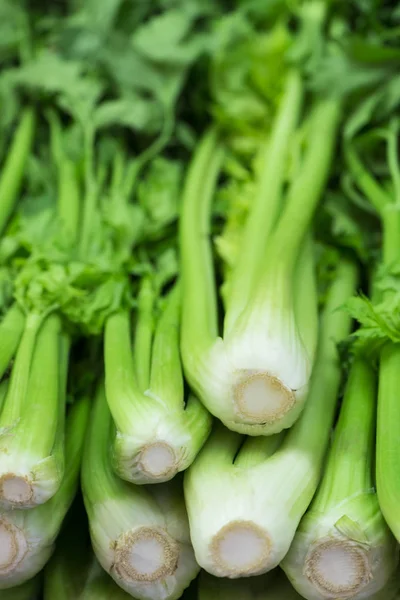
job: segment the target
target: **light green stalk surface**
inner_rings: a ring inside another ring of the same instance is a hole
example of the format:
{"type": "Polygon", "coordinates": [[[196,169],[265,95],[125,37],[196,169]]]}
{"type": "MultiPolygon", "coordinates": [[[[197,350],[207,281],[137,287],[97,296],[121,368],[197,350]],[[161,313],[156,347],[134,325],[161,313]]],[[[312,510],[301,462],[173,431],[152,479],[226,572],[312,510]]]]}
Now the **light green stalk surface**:
{"type": "MultiPolygon", "coordinates": [[[[16,295],[24,310],[25,316],[17,305],[11,306],[0,326],[0,335],[3,341],[0,353],[0,373],[3,374],[15,354],[7,395],[0,416],[0,505],[4,508],[31,508],[47,501],[58,491],[64,472],[64,444],[65,392],[59,388],[66,385],[69,349],[69,341],[62,332],[61,319],[55,311],[57,304],[41,299],[40,294],[30,291],[34,297],[28,299],[16,289],[16,295]]],[[[60,236],[67,234],[71,252],[77,236],[80,198],[77,174],[66,168],[69,160],[63,150],[63,131],[54,113],[50,114],[51,151],[57,170],[59,192],[57,213],[62,225],[60,236]]],[[[19,143],[26,151],[29,145],[34,116],[30,109],[21,123],[18,135],[22,137],[19,143]]],[[[57,288],[58,282],[51,281],[52,286],[57,288]]]]}
{"type": "Polygon", "coordinates": [[[16,130],[4,164],[3,164],[0,176],[0,235],[2,235],[9,219],[17,202],[22,183],[27,160],[31,150],[34,137],[36,117],[33,109],[29,107],[24,109],[19,123],[16,130]]]}
{"type": "Polygon", "coordinates": [[[53,159],[56,164],[58,173],[58,187],[57,191],[58,199],[58,212],[64,231],[72,242],[76,242],[79,233],[81,206],[81,193],[77,171],[77,166],[67,155],[63,147],[64,145],[62,127],[58,116],[56,112],[51,112],[48,114],[50,127],[50,139],[53,159]]]}
{"type": "Polygon", "coordinates": [[[0,415],[0,502],[4,508],[29,508],[45,502],[55,494],[60,485],[64,470],[64,458],[63,453],[64,435],[65,390],[60,390],[60,370],[66,371],[68,358],[61,353],[60,321],[57,316],[50,314],[36,334],[36,329],[25,329],[16,357],[15,363],[11,374],[9,388],[0,415]]]}
{"type": "Polygon", "coordinates": [[[185,407],[184,398],[184,385],[179,346],[179,331],[181,291],[178,283],[170,293],[158,319],[154,317],[154,291],[149,281],[144,280],[139,295],[138,317],[134,330],[134,340],[133,349],[130,337],[130,315],[128,311],[117,313],[108,319],[105,334],[105,364],[107,401],[117,429],[113,450],[113,465],[117,474],[124,479],[138,484],[163,482],[171,479],[190,465],[207,438],[211,428],[211,416],[199,401],[191,394],[185,407]]]}
{"type": "Polygon", "coordinates": [[[25,317],[22,311],[17,304],[13,304],[7,311],[0,324],[0,338],[1,342],[0,347],[0,379],[2,378],[16,352],[24,330],[25,321],[25,317]]]}
{"type": "Polygon", "coordinates": [[[290,549],[281,565],[298,591],[308,600],[323,600],[335,597],[360,599],[374,597],[386,587],[397,570],[399,555],[397,543],[383,519],[374,487],[374,463],[376,408],[376,382],[373,367],[362,359],[356,359],[351,370],[341,411],[321,483],[310,509],[302,519],[290,549]]]}
{"type": "Polygon", "coordinates": [[[66,438],[65,453],[66,461],[64,478],[56,494],[47,502],[29,510],[15,509],[11,511],[1,511],[0,516],[0,546],[2,550],[0,557],[0,589],[6,589],[23,583],[37,574],[48,561],[54,551],[54,544],[65,516],[77,491],[82,452],[89,412],[90,404],[87,399],[80,399],[73,404],[68,415],[66,425],[66,438]]]}
{"type": "MultiPolygon", "coordinates": [[[[398,377],[400,365],[400,344],[395,344],[388,342],[383,349],[380,357],[378,403],[377,432],[376,467],[376,483],[379,503],[385,519],[396,538],[400,543],[400,517],[399,513],[400,491],[400,479],[399,475],[400,463],[400,451],[396,424],[400,418],[400,408],[398,400],[398,377]]],[[[391,202],[381,210],[383,229],[383,257],[384,265],[389,266],[400,258],[400,216],[397,210],[393,210],[393,204],[391,202]]],[[[397,194],[392,200],[398,203],[400,196],[400,191],[397,186],[397,194]]],[[[398,157],[396,159],[397,165],[399,165],[398,157]]],[[[390,296],[390,291],[386,295],[390,296]]]]}
{"type": "Polygon", "coordinates": [[[270,160],[277,167],[263,173],[262,184],[257,193],[247,221],[237,269],[239,274],[237,280],[234,269],[225,317],[223,337],[218,337],[215,291],[211,245],[209,235],[211,206],[221,159],[221,143],[214,132],[210,132],[199,145],[188,172],[183,198],[180,241],[182,262],[183,303],[182,312],[182,356],[188,381],[208,410],[232,430],[251,435],[271,435],[291,426],[298,418],[304,406],[315,354],[316,323],[314,317],[316,305],[309,302],[308,309],[299,313],[296,308],[296,277],[303,241],[326,183],[330,168],[340,114],[340,107],[333,101],[318,102],[311,110],[306,129],[307,142],[301,166],[291,182],[285,196],[282,191],[286,173],[284,167],[291,140],[297,126],[302,96],[300,82],[291,74],[277,115],[270,142],[270,160]],[[281,212],[276,226],[272,227],[280,208],[281,212]],[[309,336],[303,335],[306,330],[311,331],[309,336]]]}
{"type": "MultiPolygon", "coordinates": [[[[385,519],[398,541],[400,541],[400,513],[398,508],[400,501],[400,450],[397,425],[400,420],[400,404],[398,400],[398,377],[400,366],[400,344],[393,341],[398,338],[395,321],[391,321],[393,312],[398,310],[391,303],[395,290],[390,283],[385,292],[380,293],[381,306],[378,308],[377,329],[382,325],[381,333],[386,341],[380,353],[378,392],[376,458],[376,484],[379,504],[385,519]],[[389,319],[379,319],[379,310],[385,310],[388,301],[389,319]],[[388,331],[387,323],[394,327],[394,331],[388,331]]],[[[400,162],[398,152],[398,120],[396,116],[388,123],[384,138],[386,142],[387,164],[389,175],[388,184],[379,181],[375,176],[363,163],[352,140],[346,140],[345,153],[349,170],[355,184],[373,206],[381,220],[382,232],[382,270],[391,276],[391,269],[397,265],[400,257],[400,218],[398,207],[400,196],[400,162]]]]}
{"type": "Polygon", "coordinates": [[[299,522],[313,497],[319,481],[334,415],[341,376],[340,364],[336,344],[348,336],[351,319],[345,311],[337,310],[354,292],[357,279],[357,268],[343,257],[323,312],[317,358],[305,410],[301,418],[285,437],[279,449],[272,453],[274,438],[255,438],[241,446],[241,437],[222,427],[216,428],[196,460],[185,474],[185,496],[191,530],[191,535],[197,561],[205,570],[217,576],[234,578],[265,573],[278,565],[289,550],[299,522]],[[253,461],[251,456],[255,453],[264,459],[253,461]]]}
{"type": "Polygon", "coordinates": [[[100,563],[120,587],[139,600],[177,600],[199,571],[190,541],[188,522],[180,482],[174,481],[155,486],[139,486],[126,483],[114,473],[110,460],[109,447],[113,430],[111,415],[106,401],[104,387],[100,386],[96,396],[84,453],[82,476],[82,486],[86,510],[88,515],[93,548],[100,563]]]}

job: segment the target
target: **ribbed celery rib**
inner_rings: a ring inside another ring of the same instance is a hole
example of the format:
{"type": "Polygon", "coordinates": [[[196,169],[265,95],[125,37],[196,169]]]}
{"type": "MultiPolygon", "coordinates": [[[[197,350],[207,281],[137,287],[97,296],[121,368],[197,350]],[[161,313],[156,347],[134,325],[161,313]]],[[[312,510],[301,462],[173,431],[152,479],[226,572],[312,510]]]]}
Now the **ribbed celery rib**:
{"type": "Polygon", "coordinates": [[[22,116],[13,138],[11,146],[8,151],[7,157],[2,169],[0,180],[0,235],[2,235],[16,203],[23,178],[27,159],[31,151],[34,135],[36,120],[36,115],[33,108],[29,107],[24,109],[22,116]]]}

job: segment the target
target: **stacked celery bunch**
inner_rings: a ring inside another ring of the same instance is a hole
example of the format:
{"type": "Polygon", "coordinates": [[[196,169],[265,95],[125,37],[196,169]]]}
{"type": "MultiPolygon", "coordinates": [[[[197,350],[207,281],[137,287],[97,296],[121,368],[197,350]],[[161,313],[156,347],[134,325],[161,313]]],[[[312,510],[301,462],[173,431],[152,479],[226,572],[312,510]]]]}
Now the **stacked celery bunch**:
{"type": "Polygon", "coordinates": [[[1,0],[0,17],[0,598],[6,600],[179,600],[357,599],[394,600],[400,597],[399,548],[400,461],[398,383],[400,375],[399,273],[400,245],[400,81],[399,12],[386,3],[326,0],[225,1],[197,0],[63,0],[57,3],[1,0]]]}

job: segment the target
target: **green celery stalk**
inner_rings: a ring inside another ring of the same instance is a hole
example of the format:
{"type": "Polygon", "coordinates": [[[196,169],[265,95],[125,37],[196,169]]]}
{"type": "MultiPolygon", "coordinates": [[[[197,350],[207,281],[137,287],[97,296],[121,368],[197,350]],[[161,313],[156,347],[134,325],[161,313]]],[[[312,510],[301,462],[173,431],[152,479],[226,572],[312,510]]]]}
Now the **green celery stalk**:
{"type": "Polygon", "coordinates": [[[2,378],[16,352],[24,330],[25,317],[22,311],[17,304],[13,304],[7,311],[0,324],[0,337],[1,341],[0,348],[0,379],[2,378]]]}
{"type": "MultiPolygon", "coordinates": [[[[385,519],[398,541],[400,541],[400,521],[398,510],[400,499],[400,479],[398,475],[400,468],[400,451],[398,443],[397,424],[400,418],[400,408],[398,400],[398,374],[400,366],[400,346],[395,324],[380,316],[379,310],[388,304],[389,312],[396,314],[397,308],[392,302],[396,290],[390,285],[383,293],[380,288],[376,290],[377,308],[377,328],[382,327],[380,332],[385,343],[380,345],[378,392],[376,449],[376,484],[379,504],[385,519]]],[[[397,208],[400,196],[400,163],[398,153],[398,126],[397,117],[393,117],[386,128],[384,138],[381,134],[379,139],[384,139],[386,146],[389,181],[382,183],[364,164],[356,149],[355,140],[345,140],[345,154],[349,171],[356,185],[375,209],[381,221],[382,233],[382,269],[390,274],[400,257],[400,218],[397,208]]]]}
{"type": "Polygon", "coordinates": [[[334,596],[357,598],[373,597],[386,589],[397,569],[399,558],[398,546],[383,518],[374,487],[374,476],[373,469],[375,445],[376,401],[376,377],[371,365],[359,357],[353,364],[347,384],[346,391],[321,484],[310,508],[300,523],[289,552],[283,560],[282,566],[292,583],[301,594],[310,600],[318,600],[334,596]]]}
{"type": "Polygon", "coordinates": [[[18,126],[14,134],[13,140],[0,175],[0,235],[2,235],[15,206],[21,187],[27,160],[32,147],[34,137],[36,117],[34,109],[30,107],[24,109],[18,126]]]}
{"type": "Polygon", "coordinates": [[[58,490],[52,498],[45,503],[28,510],[18,509],[0,512],[0,545],[2,549],[0,564],[0,590],[20,585],[33,577],[45,566],[54,551],[54,544],[66,514],[72,502],[78,487],[80,466],[83,446],[89,414],[90,402],[86,397],[75,402],[72,406],[67,417],[65,453],[66,460],[64,477],[58,490]]]}
{"type": "Polygon", "coordinates": [[[199,571],[191,546],[186,512],[183,501],[181,487],[176,481],[148,487],[128,484],[115,475],[110,461],[109,446],[113,429],[111,415],[106,401],[104,388],[101,384],[97,392],[86,443],[82,471],[82,487],[85,505],[88,516],[93,549],[102,567],[120,587],[139,600],[177,600],[199,571]]]}
{"type": "Polygon", "coordinates": [[[252,438],[241,447],[241,436],[221,427],[215,429],[194,463],[186,472],[184,484],[186,502],[196,558],[200,566],[215,576],[234,578],[262,574],[276,567],[288,552],[300,520],[311,501],[319,482],[334,417],[341,372],[336,343],[348,337],[351,319],[345,311],[336,310],[354,293],[357,277],[357,268],[343,257],[337,271],[335,280],[331,287],[321,320],[321,330],[315,368],[313,373],[308,400],[303,415],[287,434],[277,450],[273,445],[275,436],[252,438]]]}
{"type": "MultiPolygon", "coordinates": [[[[0,367],[3,371],[12,358],[17,341],[20,337],[7,395],[0,416],[0,445],[2,449],[0,461],[0,505],[6,508],[30,508],[45,502],[55,494],[60,485],[64,470],[64,431],[65,393],[59,393],[59,385],[66,385],[68,363],[69,343],[62,331],[62,323],[56,311],[57,305],[36,307],[34,299],[34,305],[27,304],[25,318],[18,306],[13,306],[8,312],[0,326],[3,330],[5,343],[0,354],[0,367]]],[[[64,167],[70,163],[63,150],[62,130],[56,118],[52,113],[50,120],[51,144],[52,157],[57,166],[59,191],[58,214],[70,238],[71,251],[78,232],[78,215],[80,207],[80,198],[77,174],[64,167]]],[[[23,306],[25,298],[21,295],[18,299],[23,306]]]]}
{"type": "Polygon", "coordinates": [[[214,274],[209,234],[211,206],[221,162],[221,142],[214,132],[208,133],[199,145],[188,173],[183,198],[180,239],[182,270],[182,357],[188,381],[207,409],[230,429],[250,435],[270,435],[289,427],[296,421],[304,407],[314,358],[317,336],[315,315],[316,303],[308,303],[308,310],[297,312],[294,288],[302,245],[329,174],[341,112],[338,101],[318,100],[311,109],[306,129],[307,142],[301,165],[285,193],[283,189],[286,174],[284,166],[292,137],[297,127],[302,97],[301,85],[290,76],[270,139],[270,160],[276,167],[265,179],[254,199],[245,227],[238,265],[233,268],[232,281],[228,296],[222,337],[218,337],[214,274]],[[281,210],[276,224],[277,206],[281,210]],[[247,267],[248,275],[241,278],[247,267]]]}
{"type": "Polygon", "coordinates": [[[211,416],[194,396],[190,396],[185,407],[184,396],[184,386],[179,345],[179,334],[181,299],[181,288],[177,283],[169,294],[159,316],[155,317],[155,293],[149,280],[144,279],[138,297],[138,315],[135,327],[133,350],[130,338],[130,316],[128,311],[112,315],[107,321],[105,335],[105,365],[107,401],[117,430],[113,448],[113,465],[117,474],[124,479],[137,484],[166,482],[190,465],[207,438],[211,428],[211,416]]]}
{"type": "MultiPolygon", "coordinates": [[[[0,502],[4,508],[29,508],[45,502],[55,494],[61,483],[64,470],[64,458],[63,454],[64,436],[65,390],[60,389],[60,369],[66,371],[67,367],[67,357],[61,351],[62,339],[60,333],[61,324],[57,315],[50,315],[40,329],[35,342],[31,366],[26,366],[27,372],[21,372],[19,360],[24,347],[22,342],[17,354],[16,364],[12,372],[8,392],[0,414],[0,424],[2,431],[0,438],[0,502]],[[21,385],[17,378],[24,379],[26,387],[24,396],[21,390],[21,385]]],[[[28,361],[22,361],[22,369],[28,361]]]]}
{"type": "Polygon", "coordinates": [[[77,167],[67,155],[63,147],[63,134],[60,121],[56,112],[49,112],[49,118],[50,130],[52,154],[53,159],[57,166],[58,176],[58,212],[63,226],[67,234],[70,238],[72,242],[76,242],[79,230],[79,222],[81,210],[81,194],[77,172],[77,167]]]}

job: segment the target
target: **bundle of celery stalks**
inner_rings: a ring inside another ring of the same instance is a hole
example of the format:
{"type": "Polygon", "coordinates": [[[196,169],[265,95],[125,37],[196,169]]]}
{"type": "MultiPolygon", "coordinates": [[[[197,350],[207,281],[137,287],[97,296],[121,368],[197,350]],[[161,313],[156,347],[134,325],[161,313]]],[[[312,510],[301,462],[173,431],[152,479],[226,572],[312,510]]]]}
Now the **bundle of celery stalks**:
{"type": "Polygon", "coordinates": [[[25,0],[0,0],[0,600],[216,600],[331,600],[400,598],[400,37],[400,10],[385,0],[25,0]]]}

